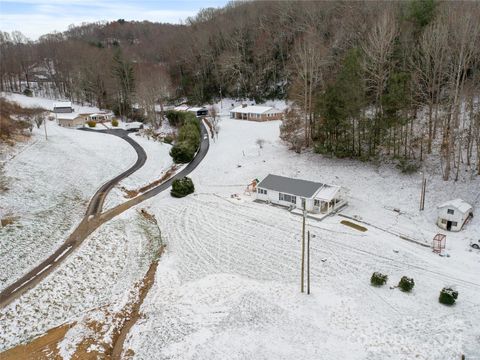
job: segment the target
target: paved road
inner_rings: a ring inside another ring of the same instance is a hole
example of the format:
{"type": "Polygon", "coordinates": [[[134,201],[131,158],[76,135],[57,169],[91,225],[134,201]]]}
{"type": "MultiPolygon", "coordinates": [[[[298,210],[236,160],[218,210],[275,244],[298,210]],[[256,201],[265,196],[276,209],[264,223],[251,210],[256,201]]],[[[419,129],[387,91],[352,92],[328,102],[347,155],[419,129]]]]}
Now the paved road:
{"type": "Polygon", "coordinates": [[[53,254],[21,278],[3,290],[0,294],[0,307],[4,307],[27,291],[35,286],[50,273],[62,262],[95,230],[101,225],[130,208],[152,197],[169,188],[173,180],[177,178],[186,176],[198,166],[208,152],[209,147],[208,132],[202,122],[201,127],[202,141],[198,152],[193,160],[180,172],[172,178],[152,189],[138,196],[103,213],[101,213],[104,200],[109,191],[123,178],[128,176],[140,168],[145,162],[146,158],[146,154],[142,147],[127,135],[129,134],[121,129],[95,131],[119,136],[133,146],[137,152],[138,158],[136,163],[128,170],[103,185],[95,194],[92,198],[89,205],[85,216],[77,227],[60,248],[53,254]]]}
{"type": "Polygon", "coordinates": [[[135,150],[137,154],[137,160],[135,164],[127,170],[116,177],[110,180],[99,188],[92,198],[87,209],[86,215],[87,217],[91,215],[98,216],[102,210],[104,201],[109,192],[122,180],[141,168],[146,163],[147,155],[143,148],[135,141],[130,137],[128,132],[122,129],[94,130],[87,128],[82,128],[81,130],[114,135],[120,137],[131,145],[135,150]]]}

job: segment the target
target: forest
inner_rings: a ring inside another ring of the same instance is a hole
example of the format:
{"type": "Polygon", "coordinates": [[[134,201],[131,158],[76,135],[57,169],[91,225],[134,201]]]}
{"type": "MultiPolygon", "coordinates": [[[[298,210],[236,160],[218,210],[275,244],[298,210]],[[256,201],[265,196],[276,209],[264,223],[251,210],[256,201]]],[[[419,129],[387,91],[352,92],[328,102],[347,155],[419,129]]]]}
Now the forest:
{"type": "Polygon", "coordinates": [[[281,128],[281,138],[298,152],[308,149],[327,155],[365,160],[392,159],[406,172],[414,171],[427,159],[438,162],[444,180],[480,174],[480,3],[427,0],[398,1],[333,1],[317,2],[295,1],[235,1],[219,9],[207,8],[178,25],[120,20],[71,26],[66,32],[47,34],[32,42],[18,32],[0,34],[0,90],[14,92],[34,90],[45,96],[62,98],[112,109],[121,116],[143,120],[159,126],[163,118],[163,105],[184,101],[194,104],[205,104],[223,97],[256,99],[257,103],[267,99],[286,99],[290,105],[281,128]]]}

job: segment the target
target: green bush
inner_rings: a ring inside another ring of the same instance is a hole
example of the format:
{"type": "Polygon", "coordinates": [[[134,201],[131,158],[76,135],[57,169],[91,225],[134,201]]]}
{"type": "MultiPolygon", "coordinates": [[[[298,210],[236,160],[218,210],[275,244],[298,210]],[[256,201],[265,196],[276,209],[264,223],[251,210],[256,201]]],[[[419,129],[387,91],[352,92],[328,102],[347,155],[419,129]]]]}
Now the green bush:
{"type": "Polygon", "coordinates": [[[403,174],[411,174],[416,172],[419,170],[420,166],[419,164],[413,161],[402,158],[399,162],[397,166],[403,174]]]}
{"type": "Polygon", "coordinates": [[[23,95],[30,97],[32,97],[33,96],[33,92],[28,88],[27,88],[23,91],[23,95]]]}
{"type": "Polygon", "coordinates": [[[185,177],[181,179],[177,179],[172,182],[172,185],[171,196],[179,198],[186,196],[194,192],[194,185],[191,179],[187,177],[185,177]]]}
{"type": "Polygon", "coordinates": [[[117,127],[119,124],[118,120],[116,119],[112,119],[111,124],[113,127],[117,127]]]}
{"type": "Polygon", "coordinates": [[[403,276],[400,281],[398,285],[398,286],[402,291],[406,292],[410,292],[413,288],[415,284],[413,278],[410,278],[406,276],[403,276]]]}
{"type": "Polygon", "coordinates": [[[388,278],[388,276],[378,272],[374,272],[371,277],[371,285],[377,286],[381,286],[385,284],[387,282],[388,278]]]}
{"type": "Polygon", "coordinates": [[[183,143],[178,143],[173,146],[170,151],[170,155],[175,163],[179,164],[180,163],[187,163],[193,160],[196,151],[195,147],[191,146],[187,143],[181,142],[183,143]]]}
{"type": "Polygon", "coordinates": [[[192,161],[199,146],[201,137],[200,126],[198,119],[191,113],[183,113],[184,115],[183,125],[178,132],[177,142],[170,151],[170,154],[173,159],[175,163],[187,163],[192,161]]]}
{"type": "Polygon", "coordinates": [[[165,136],[163,140],[165,142],[163,143],[172,144],[173,140],[174,140],[173,137],[166,135],[168,136],[165,136]]]}
{"type": "Polygon", "coordinates": [[[448,305],[453,305],[458,297],[458,292],[450,288],[443,288],[440,293],[439,300],[440,303],[448,305]]]}
{"type": "Polygon", "coordinates": [[[90,128],[96,127],[96,122],[92,120],[89,120],[87,123],[89,127],[92,127],[90,128]]]}
{"type": "Polygon", "coordinates": [[[168,120],[170,125],[173,126],[177,127],[182,126],[185,118],[185,112],[178,111],[172,110],[168,110],[165,114],[168,120]]]}

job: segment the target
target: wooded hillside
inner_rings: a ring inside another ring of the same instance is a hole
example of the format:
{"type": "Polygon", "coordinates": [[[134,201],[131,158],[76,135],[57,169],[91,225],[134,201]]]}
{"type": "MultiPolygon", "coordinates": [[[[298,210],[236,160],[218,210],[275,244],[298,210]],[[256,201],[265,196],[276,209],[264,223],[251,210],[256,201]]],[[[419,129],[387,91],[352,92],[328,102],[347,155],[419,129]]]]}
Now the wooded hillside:
{"type": "Polygon", "coordinates": [[[205,9],[182,25],[119,21],[108,23],[85,24],[62,33],[44,35],[35,43],[18,34],[2,33],[0,37],[1,75],[1,91],[22,91],[36,80],[50,96],[65,97],[115,109],[118,114],[133,117],[132,104],[137,103],[146,111],[146,119],[156,124],[161,120],[154,107],[172,99],[186,97],[193,103],[203,103],[222,96],[257,99],[286,98],[294,104],[283,125],[282,138],[298,150],[313,146],[316,151],[341,157],[368,159],[383,155],[400,160],[404,171],[413,170],[430,152],[439,155],[444,178],[457,177],[462,170],[480,174],[480,2],[440,2],[432,0],[414,0],[401,2],[347,1],[324,2],[262,1],[234,2],[221,9],[205,9]]]}

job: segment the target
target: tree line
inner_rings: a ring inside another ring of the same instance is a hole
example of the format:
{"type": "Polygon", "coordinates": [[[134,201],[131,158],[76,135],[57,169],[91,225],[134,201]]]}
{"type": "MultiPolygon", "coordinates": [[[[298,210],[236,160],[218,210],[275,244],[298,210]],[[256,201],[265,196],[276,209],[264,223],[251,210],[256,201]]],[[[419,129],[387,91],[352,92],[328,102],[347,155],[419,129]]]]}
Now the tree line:
{"type": "Polygon", "coordinates": [[[440,160],[443,177],[458,179],[461,170],[480,173],[480,121],[479,117],[480,51],[480,4],[476,2],[452,2],[429,0],[411,0],[402,2],[372,1],[301,2],[287,1],[237,1],[217,9],[204,9],[181,25],[123,21],[85,24],[62,33],[48,34],[33,42],[16,33],[0,35],[1,90],[19,91],[31,81],[35,72],[41,69],[50,81],[44,87],[51,95],[111,108],[122,116],[138,116],[134,104],[141,108],[141,115],[158,126],[163,116],[163,105],[174,99],[186,99],[193,103],[204,103],[220,97],[252,98],[258,101],[273,98],[286,98],[292,105],[282,127],[282,138],[298,151],[305,148],[336,156],[369,159],[389,157],[414,165],[433,155],[440,160]]]}

